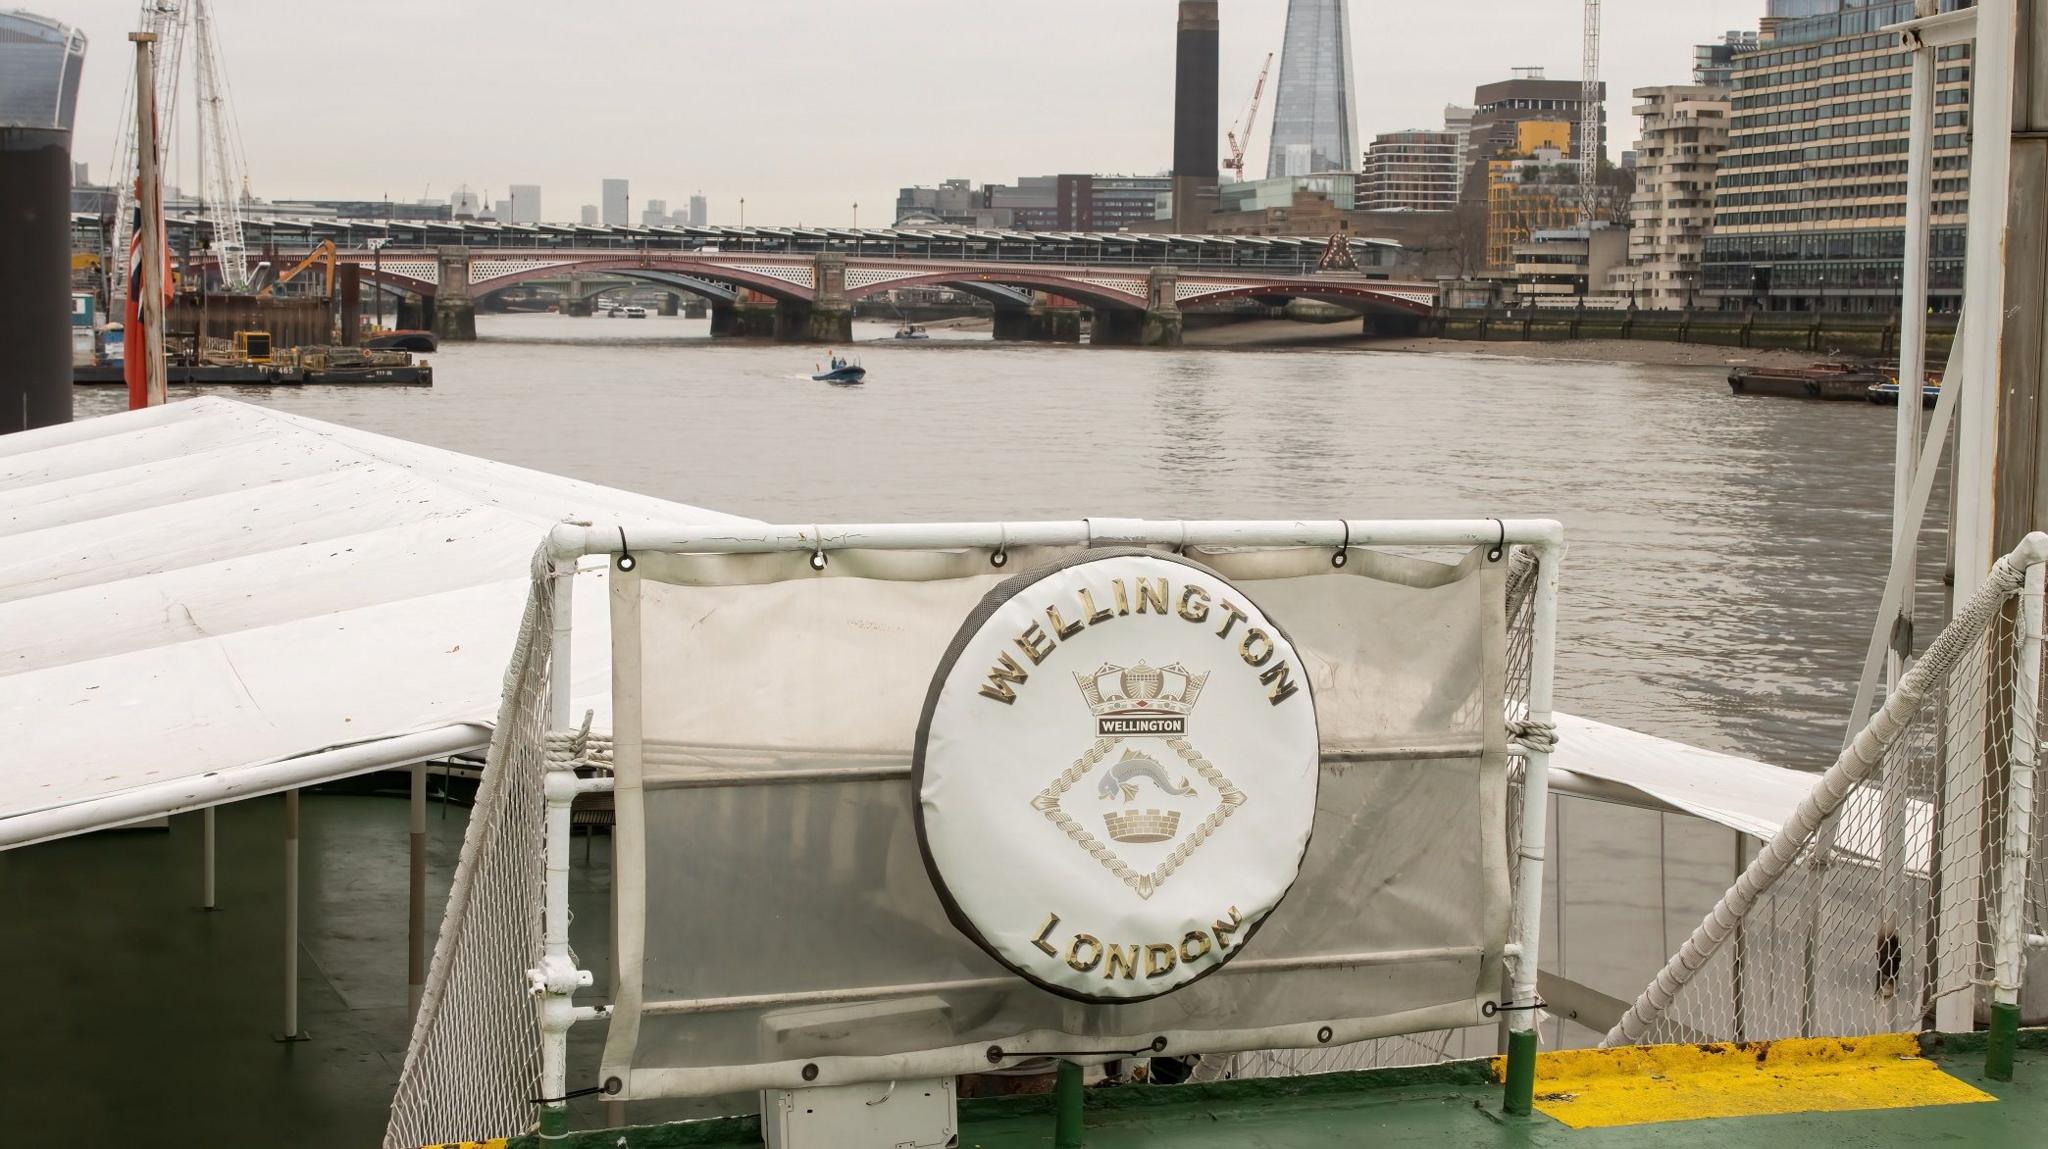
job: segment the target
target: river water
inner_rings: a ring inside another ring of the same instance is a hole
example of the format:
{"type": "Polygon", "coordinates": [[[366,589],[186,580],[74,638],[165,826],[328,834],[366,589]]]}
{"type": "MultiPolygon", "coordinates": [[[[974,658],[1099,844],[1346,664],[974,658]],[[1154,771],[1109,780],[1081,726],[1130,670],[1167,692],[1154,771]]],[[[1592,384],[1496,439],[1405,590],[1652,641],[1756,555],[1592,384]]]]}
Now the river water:
{"type": "MultiPolygon", "coordinates": [[[[1893,411],[1862,405],[1731,397],[1722,370],[1354,350],[1161,350],[990,344],[985,337],[938,331],[929,343],[893,343],[888,325],[857,325],[869,385],[838,389],[807,379],[824,349],[707,340],[706,320],[479,316],[480,341],[435,354],[436,386],[429,388],[218,389],[218,393],[360,428],[765,520],[793,522],[1069,518],[1091,515],[1183,518],[1558,517],[1570,542],[1560,616],[1559,709],[1785,765],[1818,769],[1834,757],[1882,583],[1888,544],[1893,411]]],[[[120,406],[113,390],[80,391],[80,417],[120,406]]],[[[1940,607],[1931,577],[1922,589],[1923,618],[1940,607]]]]}

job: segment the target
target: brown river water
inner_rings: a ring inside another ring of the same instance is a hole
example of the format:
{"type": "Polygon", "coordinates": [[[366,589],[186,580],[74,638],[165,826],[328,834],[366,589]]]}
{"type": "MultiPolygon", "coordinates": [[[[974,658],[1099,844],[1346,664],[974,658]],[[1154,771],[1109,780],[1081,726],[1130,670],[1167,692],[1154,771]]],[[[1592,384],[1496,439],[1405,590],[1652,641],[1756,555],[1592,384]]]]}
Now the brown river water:
{"type": "MultiPolygon", "coordinates": [[[[807,379],[824,348],[708,341],[705,320],[480,316],[480,342],[441,350],[433,388],[216,389],[219,394],[372,431],[765,520],[804,522],[1139,516],[1171,518],[1550,516],[1564,521],[1570,546],[1561,608],[1560,709],[1802,769],[1824,767],[1836,750],[1881,587],[1888,542],[1894,412],[1866,405],[1731,397],[1721,369],[1328,349],[1159,350],[990,344],[986,336],[937,331],[928,343],[894,343],[888,324],[857,325],[868,385],[839,389],[807,379]]],[[[1923,546],[1923,619],[1939,609],[1938,531],[1923,546]]],[[[119,407],[115,390],[80,390],[79,417],[119,407]]]]}

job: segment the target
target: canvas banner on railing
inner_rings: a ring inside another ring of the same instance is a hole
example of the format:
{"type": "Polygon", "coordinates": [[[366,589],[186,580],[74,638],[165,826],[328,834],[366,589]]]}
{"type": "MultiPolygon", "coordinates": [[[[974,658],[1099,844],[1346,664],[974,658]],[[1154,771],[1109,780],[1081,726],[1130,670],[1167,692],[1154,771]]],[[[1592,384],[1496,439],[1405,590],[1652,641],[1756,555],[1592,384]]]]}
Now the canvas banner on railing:
{"type": "Polygon", "coordinates": [[[625,1099],[972,1072],[1051,1052],[1072,1058],[1324,1045],[1477,1023],[1500,994],[1509,920],[1506,790],[1504,565],[1480,548],[1442,560],[1353,550],[1339,567],[1326,549],[1200,551],[1043,549],[971,550],[639,556],[612,584],[617,829],[618,982],[603,1071],[625,1099]]]}

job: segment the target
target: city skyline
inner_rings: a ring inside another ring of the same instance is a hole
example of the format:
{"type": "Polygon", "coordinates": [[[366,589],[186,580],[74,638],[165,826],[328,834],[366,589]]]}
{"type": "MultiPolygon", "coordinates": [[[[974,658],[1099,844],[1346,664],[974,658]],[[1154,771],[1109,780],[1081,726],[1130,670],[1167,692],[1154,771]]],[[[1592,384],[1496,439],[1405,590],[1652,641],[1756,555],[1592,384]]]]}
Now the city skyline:
{"type": "MultiPolygon", "coordinates": [[[[507,3],[423,9],[386,0],[288,13],[293,32],[331,45],[329,57],[362,79],[404,74],[407,84],[303,84],[303,62],[269,50],[280,14],[251,0],[215,0],[254,193],[263,198],[445,199],[461,185],[499,197],[514,183],[541,187],[547,216],[573,220],[574,205],[598,201],[602,178],[629,178],[637,193],[679,204],[701,190],[715,223],[736,223],[743,197],[749,221],[828,223],[881,219],[901,185],[939,172],[987,182],[1025,171],[1161,174],[1171,166],[1174,7],[1170,0],[1108,6],[1045,0],[1030,24],[960,13],[958,6],[924,0],[824,7],[774,0],[745,6],[622,4],[642,34],[623,38],[538,5],[524,18],[507,20],[507,3]],[[296,146],[308,122],[361,117],[376,149],[311,152],[296,146]],[[818,89],[816,58],[854,53],[870,63],[853,82],[818,89]],[[561,74],[602,70],[610,83],[564,85],[561,74]],[[378,30],[384,20],[402,20],[418,34],[394,40],[378,30]],[[1031,75],[1029,99],[991,77],[1031,75]],[[763,150],[758,138],[784,140],[789,146],[763,150]]],[[[1567,0],[1449,0],[1420,9],[1350,0],[1359,147],[1379,133],[1439,125],[1443,104],[1469,102],[1472,87],[1534,64],[1560,79],[1578,76],[1579,6],[1567,0]]],[[[1764,0],[1703,0],[1676,14],[1665,0],[1608,0],[1606,22],[1608,92],[1687,80],[1693,45],[1757,23],[1764,0]]],[[[86,0],[40,7],[91,36],[74,155],[105,180],[130,56],[135,0],[86,0]]],[[[1264,53],[1280,51],[1287,0],[1223,0],[1219,133],[1243,112],[1264,53]]],[[[1251,139],[1252,177],[1262,176],[1271,120],[1271,96],[1251,139]]],[[[1612,158],[1634,137],[1625,105],[1610,104],[1612,158]]],[[[190,158],[174,160],[168,180],[189,183],[190,158]]]]}

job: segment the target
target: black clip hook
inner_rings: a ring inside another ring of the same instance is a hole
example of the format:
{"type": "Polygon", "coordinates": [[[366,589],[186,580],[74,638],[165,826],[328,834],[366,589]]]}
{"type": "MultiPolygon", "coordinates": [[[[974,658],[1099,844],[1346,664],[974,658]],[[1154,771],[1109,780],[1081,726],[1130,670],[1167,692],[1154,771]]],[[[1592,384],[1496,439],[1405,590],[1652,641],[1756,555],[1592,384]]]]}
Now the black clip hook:
{"type": "Polygon", "coordinates": [[[1348,520],[1341,520],[1343,531],[1343,540],[1340,546],[1332,556],[1331,565],[1335,568],[1344,568],[1348,562],[1348,550],[1350,546],[1350,532],[1348,520]]]}
{"type": "Polygon", "coordinates": [[[1505,552],[1505,526],[1503,521],[1497,518],[1492,520],[1496,523],[1499,533],[1496,543],[1487,553],[1488,562],[1500,562],[1505,552]]]}
{"type": "Polygon", "coordinates": [[[814,524],[813,528],[814,550],[808,562],[813,570],[822,572],[826,567],[828,561],[822,543],[822,534],[814,524]]]}
{"type": "Polygon", "coordinates": [[[637,561],[630,552],[623,528],[619,526],[618,530],[621,543],[621,552],[616,562],[617,570],[630,572],[636,567],[637,561]]]}
{"type": "Polygon", "coordinates": [[[1007,551],[1007,533],[1006,524],[999,524],[999,543],[997,548],[990,554],[989,559],[991,566],[998,568],[1005,566],[1008,560],[1007,551]]]}

